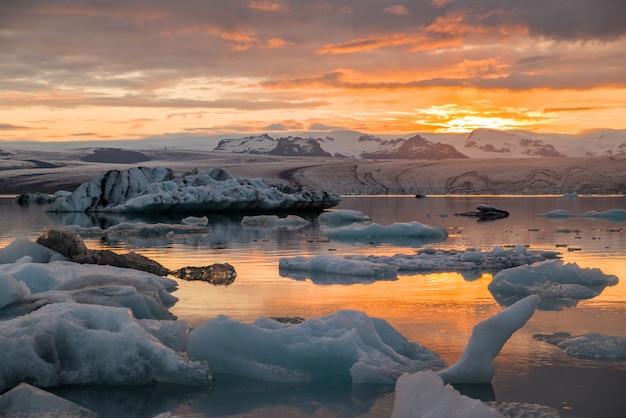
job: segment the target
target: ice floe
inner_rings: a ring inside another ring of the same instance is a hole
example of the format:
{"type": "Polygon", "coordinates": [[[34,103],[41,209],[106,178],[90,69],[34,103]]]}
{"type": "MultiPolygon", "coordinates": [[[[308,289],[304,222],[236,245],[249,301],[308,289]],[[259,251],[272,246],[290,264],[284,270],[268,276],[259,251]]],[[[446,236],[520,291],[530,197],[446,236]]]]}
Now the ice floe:
{"type": "Polygon", "coordinates": [[[426,225],[416,221],[412,222],[396,223],[388,225],[382,225],[375,223],[365,225],[360,223],[353,223],[348,225],[337,227],[332,227],[325,225],[320,225],[320,235],[334,240],[379,243],[386,243],[403,244],[409,246],[420,246],[426,243],[441,242],[446,240],[448,236],[447,230],[442,227],[426,225]]]}
{"type": "MultiPolygon", "coordinates": [[[[131,385],[158,382],[197,385],[210,385],[213,380],[211,369],[206,363],[191,360],[167,346],[157,337],[158,333],[143,327],[140,320],[135,319],[127,309],[72,303],[59,303],[47,305],[26,315],[0,322],[0,350],[3,354],[3,360],[0,366],[0,391],[10,388],[22,382],[29,382],[39,387],[75,384],[131,385]]],[[[187,325],[181,321],[177,327],[169,327],[167,331],[176,333],[174,340],[184,338],[187,325]]],[[[166,326],[171,321],[159,321],[166,326]]],[[[155,329],[155,322],[150,322],[151,327],[155,329]]]]}
{"type": "Polygon", "coordinates": [[[591,218],[601,219],[609,221],[613,221],[618,222],[626,220],[626,210],[622,209],[613,209],[605,211],[600,212],[594,211],[590,211],[583,214],[577,214],[570,211],[561,209],[557,209],[540,215],[539,216],[556,219],[561,219],[578,217],[591,218]]]}
{"type": "Polygon", "coordinates": [[[626,361],[626,338],[619,336],[614,336],[598,333],[591,333],[575,336],[565,332],[550,334],[537,334],[533,337],[538,340],[553,344],[562,349],[567,355],[581,359],[603,361],[619,362],[626,361]]]}
{"type": "Polygon", "coordinates": [[[410,418],[414,417],[427,418],[437,418],[441,417],[452,418],[497,418],[503,416],[495,409],[491,408],[479,400],[463,396],[450,385],[445,385],[440,376],[430,371],[424,371],[413,374],[403,374],[397,381],[395,388],[395,398],[392,418],[410,418]]]}
{"type": "Polygon", "coordinates": [[[397,267],[380,263],[376,263],[364,260],[353,260],[331,255],[318,255],[311,257],[298,256],[290,258],[281,258],[279,261],[279,272],[281,276],[291,277],[302,280],[308,278],[317,283],[359,283],[372,282],[378,280],[397,280],[397,267]]]}
{"type": "Polygon", "coordinates": [[[576,263],[569,263],[565,264],[560,260],[550,260],[529,265],[512,268],[498,272],[487,287],[499,304],[506,306],[526,296],[535,294],[542,296],[542,301],[538,309],[547,310],[556,310],[577,305],[579,300],[592,298],[598,295],[608,286],[612,286],[618,284],[618,278],[614,275],[606,275],[598,268],[580,268],[576,263]]]}
{"type": "Polygon", "coordinates": [[[318,190],[295,189],[284,184],[268,184],[261,178],[238,178],[230,175],[221,169],[215,168],[198,173],[176,176],[171,169],[163,167],[150,168],[146,167],[134,167],[127,170],[112,170],[102,174],[88,182],[82,184],[70,195],[58,195],[46,210],[52,212],[212,212],[222,211],[265,212],[305,210],[321,210],[335,206],[340,202],[340,195],[318,190]]]}
{"type": "MultiPolygon", "coordinates": [[[[370,317],[359,311],[343,310],[318,319],[310,319],[298,324],[285,324],[272,319],[262,318],[251,324],[240,322],[225,316],[210,320],[190,331],[188,338],[188,353],[191,359],[208,361],[216,372],[275,382],[306,382],[324,380],[336,380],[356,383],[395,383],[398,377],[406,372],[412,373],[424,370],[439,370],[447,365],[438,355],[419,344],[409,341],[383,319],[370,317]]],[[[493,360],[509,337],[531,317],[539,300],[539,296],[529,296],[491,318],[475,326],[466,350],[458,363],[439,372],[447,383],[483,383],[490,382],[495,369],[493,360]]]]}
{"type": "Polygon", "coordinates": [[[518,266],[525,265],[556,258],[561,253],[549,251],[529,251],[524,245],[518,245],[512,248],[494,247],[491,251],[483,252],[472,249],[462,250],[437,250],[430,248],[423,249],[414,254],[397,254],[392,256],[356,255],[341,256],[327,255],[321,255],[310,257],[299,256],[279,259],[279,271],[281,276],[302,280],[309,278],[315,283],[338,284],[363,283],[378,280],[395,280],[399,272],[405,274],[444,271],[458,271],[465,275],[469,272],[489,271],[493,272],[518,266]]]}

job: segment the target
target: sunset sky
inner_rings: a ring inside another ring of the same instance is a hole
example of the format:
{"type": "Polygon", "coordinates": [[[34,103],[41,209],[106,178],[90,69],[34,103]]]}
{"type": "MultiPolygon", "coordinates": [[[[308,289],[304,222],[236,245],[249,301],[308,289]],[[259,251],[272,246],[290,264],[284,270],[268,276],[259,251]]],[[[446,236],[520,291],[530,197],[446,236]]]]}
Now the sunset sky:
{"type": "Polygon", "coordinates": [[[481,127],[572,133],[595,128],[626,128],[626,0],[414,0],[405,2],[374,0],[179,0],[129,1],[18,0],[0,2],[0,140],[46,140],[132,139],[172,133],[211,134],[346,129],[373,133],[462,132],[481,127]]]}

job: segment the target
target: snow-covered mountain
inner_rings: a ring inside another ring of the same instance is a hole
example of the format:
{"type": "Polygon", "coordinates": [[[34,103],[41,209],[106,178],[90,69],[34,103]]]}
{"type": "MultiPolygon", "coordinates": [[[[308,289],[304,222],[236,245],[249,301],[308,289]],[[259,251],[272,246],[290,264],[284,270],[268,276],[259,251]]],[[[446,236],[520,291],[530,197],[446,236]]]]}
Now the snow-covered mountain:
{"type": "Polygon", "coordinates": [[[554,145],[547,143],[540,139],[527,135],[516,132],[510,132],[487,129],[476,129],[468,135],[464,145],[464,149],[475,149],[479,150],[487,156],[489,154],[500,157],[507,155],[537,157],[561,157],[565,156],[556,149],[554,145]]]}
{"type": "Polygon", "coordinates": [[[430,141],[416,135],[408,139],[401,138],[385,139],[371,135],[364,135],[357,132],[348,131],[339,134],[343,137],[338,140],[331,136],[323,138],[305,138],[290,136],[276,139],[267,134],[234,139],[222,139],[213,152],[241,153],[246,154],[262,154],[288,156],[318,156],[373,159],[427,159],[468,158],[453,146],[430,141]],[[359,134],[357,139],[354,134],[359,134]]]}
{"type": "Polygon", "coordinates": [[[219,142],[217,147],[212,151],[217,152],[254,154],[263,154],[285,156],[332,156],[328,152],[324,151],[316,139],[310,138],[293,137],[291,136],[275,139],[267,134],[263,134],[259,136],[252,136],[236,139],[224,139],[219,142]]]}

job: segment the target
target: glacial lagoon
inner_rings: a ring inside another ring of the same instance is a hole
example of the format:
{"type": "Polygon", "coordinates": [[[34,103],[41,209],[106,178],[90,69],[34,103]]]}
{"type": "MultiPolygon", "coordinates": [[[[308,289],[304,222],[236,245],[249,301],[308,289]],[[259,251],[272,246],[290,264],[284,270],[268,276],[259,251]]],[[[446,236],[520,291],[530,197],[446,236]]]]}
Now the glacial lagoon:
{"type": "MultiPolygon", "coordinates": [[[[591,332],[626,337],[626,289],[624,267],[626,256],[626,221],[587,216],[557,217],[539,216],[558,209],[578,215],[626,208],[624,196],[430,196],[424,200],[411,196],[344,196],[337,209],[359,210],[381,225],[414,221],[447,229],[446,241],[392,240],[338,240],[322,235],[314,214],[301,215],[312,222],[303,226],[242,225],[240,215],[208,214],[207,233],[182,236],[120,234],[106,240],[85,236],[87,247],[125,252],[132,250],[154,259],[170,269],[228,262],[236,268],[238,278],[229,286],[215,286],[205,283],[179,281],[178,303],[169,310],[193,327],[222,314],[247,323],[262,317],[289,317],[316,318],[344,309],[361,310],[371,317],[383,318],[406,337],[433,350],[452,365],[460,356],[475,324],[503,310],[487,287],[495,271],[440,271],[429,273],[399,273],[394,280],[367,280],[357,277],[332,277],[321,275],[297,275],[279,270],[280,258],[329,254],[338,256],[411,254],[426,248],[438,250],[467,250],[488,251],[497,245],[507,249],[521,244],[534,251],[559,251],[563,261],[617,276],[620,281],[592,299],[580,300],[572,306],[551,310],[538,310],[528,323],[509,340],[496,360],[496,373],[491,385],[462,388],[467,394],[488,400],[535,403],[552,406],[564,417],[621,416],[626,409],[623,388],[626,384],[626,363],[579,359],[566,355],[560,348],[532,337],[537,334],[569,333],[575,336],[591,332]],[[458,214],[475,210],[476,205],[491,205],[511,212],[508,218],[485,222],[458,214]]],[[[58,394],[96,404],[96,399],[106,399],[115,416],[152,416],[165,411],[185,416],[279,415],[284,416],[389,416],[393,405],[393,387],[336,387],[332,384],[300,386],[260,384],[227,376],[218,376],[216,387],[208,393],[172,388],[57,388],[58,394]]],[[[35,239],[45,227],[73,225],[106,227],[122,221],[179,223],[183,220],[177,216],[126,217],[44,213],[41,207],[18,207],[9,197],[0,199],[0,247],[5,247],[17,237],[35,239]]]]}

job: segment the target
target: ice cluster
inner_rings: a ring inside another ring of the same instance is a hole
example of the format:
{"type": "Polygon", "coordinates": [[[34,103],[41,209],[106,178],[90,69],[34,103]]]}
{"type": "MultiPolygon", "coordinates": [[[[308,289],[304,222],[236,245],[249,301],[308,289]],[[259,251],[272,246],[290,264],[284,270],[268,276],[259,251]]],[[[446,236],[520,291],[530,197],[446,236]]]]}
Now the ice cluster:
{"type": "Polygon", "coordinates": [[[266,212],[304,210],[321,210],[335,206],[340,202],[340,196],[328,192],[292,188],[283,184],[268,184],[261,178],[237,178],[216,167],[199,173],[175,176],[171,169],[163,167],[150,168],[146,167],[134,167],[126,170],[111,170],[81,185],[69,195],[59,194],[46,209],[51,212],[210,212],[225,211],[256,212],[266,212]]]}
{"type": "Polygon", "coordinates": [[[557,209],[540,215],[540,216],[550,218],[560,219],[561,218],[570,218],[577,217],[594,218],[617,222],[626,220],[626,210],[622,209],[613,209],[605,211],[600,212],[594,211],[590,211],[583,214],[577,214],[570,211],[561,209],[557,209]]]}
{"type": "Polygon", "coordinates": [[[351,241],[379,243],[389,243],[404,244],[410,246],[418,246],[428,243],[445,241],[448,237],[448,233],[446,229],[442,227],[426,225],[416,221],[410,222],[396,223],[389,225],[353,223],[347,225],[335,227],[326,225],[320,225],[320,235],[324,236],[330,239],[344,241],[351,241]]]}

